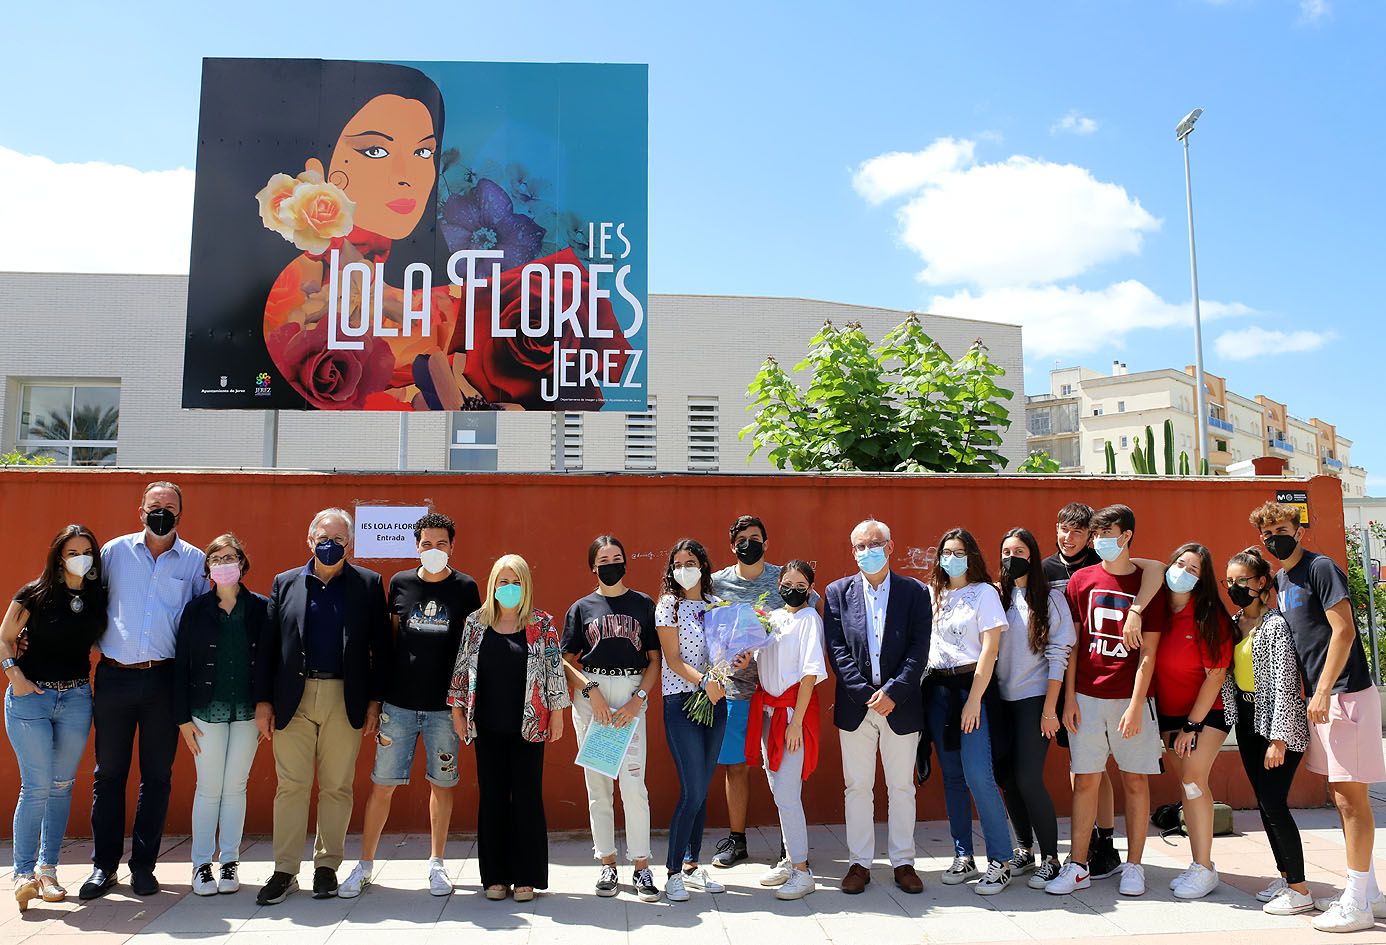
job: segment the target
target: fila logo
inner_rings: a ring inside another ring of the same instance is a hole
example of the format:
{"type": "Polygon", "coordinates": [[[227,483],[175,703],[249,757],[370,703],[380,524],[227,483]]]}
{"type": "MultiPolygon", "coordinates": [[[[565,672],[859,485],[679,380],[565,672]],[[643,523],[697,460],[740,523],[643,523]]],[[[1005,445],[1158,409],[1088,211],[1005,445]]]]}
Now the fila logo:
{"type": "Polygon", "coordinates": [[[1123,659],[1129,655],[1129,651],[1124,645],[1122,632],[1126,616],[1135,597],[1119,591],[1095,589],[1089,593],[1090,637],[1089,651],[1091,655],[1123,659]]]}

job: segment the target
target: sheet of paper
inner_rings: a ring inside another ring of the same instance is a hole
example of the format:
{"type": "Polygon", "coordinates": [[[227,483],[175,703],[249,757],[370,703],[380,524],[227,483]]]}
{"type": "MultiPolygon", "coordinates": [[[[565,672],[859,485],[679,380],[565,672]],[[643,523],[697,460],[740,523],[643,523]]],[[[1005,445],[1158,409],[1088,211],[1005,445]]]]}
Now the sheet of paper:
{"type": "Polygon", "coordinates": [[[629,749],[635,733],[637,722],[633,721],[621,728],[594,723],[590,725],[575,761],[577,765],[599,773],[613,780],[617,779],[621,765],[629,749]]]}

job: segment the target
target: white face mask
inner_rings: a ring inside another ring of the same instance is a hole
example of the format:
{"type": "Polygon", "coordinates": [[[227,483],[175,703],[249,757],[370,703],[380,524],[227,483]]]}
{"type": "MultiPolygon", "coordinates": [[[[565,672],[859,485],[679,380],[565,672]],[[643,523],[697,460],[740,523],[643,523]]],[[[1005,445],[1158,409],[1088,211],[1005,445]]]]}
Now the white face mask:
{"type": "Polygon", "coordinates": [[[438,574],[448,568],[449,554],[441,549],[429,548],[420,553],[419,558],[424,569],[431,574],[438,574]]]}
{"type": "Polygon", "coordinates": [[[91,570],[93,562],[93,556],[89,555],[80,555],[78,556],[66,558],[64,562],[67,571],[74,576],[83,577],[91,570]]]}
{"type": "Polygon", "coordinates": [[[696,566],[675,567],[672,573],[676,582],[686,590],[690,590],[699,585],[702,579],[702,573],[700,568],[696,566]]]}

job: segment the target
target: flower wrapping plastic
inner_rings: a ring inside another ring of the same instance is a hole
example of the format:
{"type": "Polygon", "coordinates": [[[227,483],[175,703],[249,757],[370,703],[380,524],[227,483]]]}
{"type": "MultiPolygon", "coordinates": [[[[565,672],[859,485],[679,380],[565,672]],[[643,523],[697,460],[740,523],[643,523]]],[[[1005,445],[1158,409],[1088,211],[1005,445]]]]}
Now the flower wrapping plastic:
{"type": "MultiPolygon", "coordinates": [[[[708,606],[704,614],[704,632],[710,664],[706,679],[716,682],[725,689],[735,661],[744,654],[755,655],[775,631],[765,604],[769,594],[765,594],[754,603],[740,603],[722,602],[708,606]]],[[[714,718],[714,705],[701,687],[684,701],[684,709],[690,719],[704,725],[711,725],[714,718]]]]}

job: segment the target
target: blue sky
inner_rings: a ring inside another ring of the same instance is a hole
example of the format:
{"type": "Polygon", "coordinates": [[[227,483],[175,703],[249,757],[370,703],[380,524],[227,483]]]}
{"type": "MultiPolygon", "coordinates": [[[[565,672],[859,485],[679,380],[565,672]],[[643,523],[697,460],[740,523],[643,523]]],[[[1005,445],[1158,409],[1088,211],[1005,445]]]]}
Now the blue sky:
{"type": "Polygon", "coordinates": [[[1386,204],[1381,165],[1386,94],[1386,4],[1367,0],[1058,0],[1052,3],[649,3],[338,3],[142,4],[24,4],[6,12],[7,54],[0,62],[6,98],[0,132],[0,194],[16,221],[2,247],[16,268],[94,268],[44,206],[54,191],[135,205],[140,222],[118,242],[83,241],[112,268],[164,271],[179,266],[181,204],[156,195],[189,189],[186,171],[194,161],[201,56],[649,62],[651,291],[800,296],[1020,321],[1026,325],[1027,389],[1042,392],[1054,362],[1104,368],[1119,357],[1134,371],[1186,364],[1192,357],[1183,166],[1173,126],[1194,105],[1207,110],[1192,139],[1206,366],[1244,394],[1266,393],[1303,417],[1322,416],[1355,442],[1353,460],[1372,469],[1372,491],[1386,492],[1386,441],[1379,434],[1381,220],[1386,204]]]}

